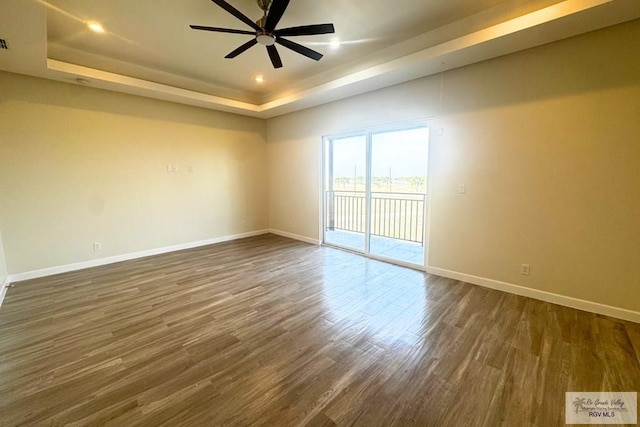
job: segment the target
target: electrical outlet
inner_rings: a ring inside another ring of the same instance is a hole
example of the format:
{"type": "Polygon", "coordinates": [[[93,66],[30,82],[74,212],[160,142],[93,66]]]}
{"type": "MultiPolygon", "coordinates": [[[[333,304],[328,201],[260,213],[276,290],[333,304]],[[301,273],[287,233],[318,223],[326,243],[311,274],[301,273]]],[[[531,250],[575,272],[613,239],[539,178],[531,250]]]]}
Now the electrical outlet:
{"type": "Polygon", "coordinates": [[[178,172],[178,165],[172,165],[172,172],[178,172]]]}
{"type": "Polygon", "coordinates": [[[193,173],[194,172],[193,167],[194,166],[189,165],[188,167],[188,171],[189,173],[193,173]]]}
{"type": "Polygon", "coordinates": [[[520,274],[525,275],[529,275],[530,273],[530,265],[528,264],[521,264],[520,270],[520,274]]]}
{"type": "Polygon", "coordinates": [[[97,243],[93,243],[93,250],[96,251],[100,251],[102,249],[101,244],[102,243],[95,242],[97,243]]]}
{"type": "Polygon", "coordinates": [[[458,194],[465,194],[466,192],[466,184],[458,184],[458,194]]]}

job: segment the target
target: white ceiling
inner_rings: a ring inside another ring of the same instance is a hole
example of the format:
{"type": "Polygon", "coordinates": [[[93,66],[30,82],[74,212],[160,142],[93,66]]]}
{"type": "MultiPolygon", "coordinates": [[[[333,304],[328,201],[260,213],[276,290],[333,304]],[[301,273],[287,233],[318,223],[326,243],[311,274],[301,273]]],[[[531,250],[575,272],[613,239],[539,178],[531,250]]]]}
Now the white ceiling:
{"type": "MultiPolygon", "coordinates": [[[[263,46],[257,45],[234,59],[224,59],[225,55],[248,40],[251,36],[191,30],[189,24],[251,30],[247,26],[208,0],[0,0],[0,38],[7,40],[10,50],[0,50],[0,69],[74,83],[80,78],[88,80],[90,86],[259,117],[270,117],[435,73],[640,17],[640,0],[406,0],[399,2],[384,0],[292,0],[277,28],[322,23],[334,23],[337,34],[290,38],[324,54],[322,61],[316,62],[279,46],[284,68],[274,70],[263,46]],[[97,35],[86,28],[86,21],[100,21],[108,31],[97,35]],[[335,37],[342,42],[335,51],[328,45],[335,37]],[[254,80],[255,75],[264,75],[266,82],[258,85],[254,80]]],[[[257,20],[262,13],[254,0],[227,0],[251,19],[257,20]]]]}

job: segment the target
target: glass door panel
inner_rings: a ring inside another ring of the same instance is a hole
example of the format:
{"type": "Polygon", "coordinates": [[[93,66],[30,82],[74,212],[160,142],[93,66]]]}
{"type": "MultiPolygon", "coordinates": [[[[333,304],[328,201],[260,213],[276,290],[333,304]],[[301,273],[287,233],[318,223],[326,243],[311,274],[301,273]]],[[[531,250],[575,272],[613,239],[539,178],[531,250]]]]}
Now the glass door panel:
{"type": "Polygon", "coordinates": [[[354,250],[365,252],[366,215],[366,191],[367,139],[365,134],[340,138],[325,140],[324,167],[324,242],[354,250]]]}
{"type": "Polygon", "coordinates": [[[417,128],[371,134],[371,215],[369,253],[414,264],[423,265],[425,256],[424,245],[425,232],[428,147],[428,130],[425,126],[417,128]]]}

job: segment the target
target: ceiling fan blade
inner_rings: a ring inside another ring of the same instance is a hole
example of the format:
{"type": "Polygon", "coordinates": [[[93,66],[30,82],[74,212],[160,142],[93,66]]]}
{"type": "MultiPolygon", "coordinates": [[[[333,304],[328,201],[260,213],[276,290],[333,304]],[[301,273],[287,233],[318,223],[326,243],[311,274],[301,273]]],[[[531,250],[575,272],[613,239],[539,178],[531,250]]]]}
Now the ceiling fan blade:
{"type": "Polygon", "coordinates": [[[285,11],[288,6],[290,0],[273,0],[273,1],[270,7],[265,25],[265,30],[268,32],[273,32],[285,11]]]}
{"type": "Polygon", "coordinates": [[[232,29],[213,27],[194,25],[190,25],[190,28],[197,30],[200,30],[216,32],[230,33],[237,34],[254,35],[257,33],[249,31],[232,29]]]}
{"type": "Polygon", "coordinates": [[[278,37],[275,42],[298,53],[314,60],[318,61],[324,56],[318,52],[308,48],[299,44],[283,38],[278,37]]]}
{"type": "Polygon", "coordinates": [[[237,57],[240,54],[257,44],[257,42],[255,39],[251,39],[250,41],[242,45],[227,55],[226,54],[225,58],[229,59],[237,57]]]}
{"type": "Polygon", "coordinates": [[[256,30],[257,31],[261,31],[261,28],[254,22],[249,18],[243,14],[224,0],[211,0],[216,4],[235,17],[256,30]]]}
{"type": "Polygon", "coordinates": [[[294,27],[287,28],[274,31],[277,36],[300,36],[311,35],[328,34],[335,33],[335,30],[333,24],[319,24],[315,25],[310,25],[294,27]]]}
{"type": "Polygon", "coordinates": [[[270,46],[266,46],[267,50],[273,66],[275,68],[281,68],[283,65],[279,54],[274,44],[270,46]]]}

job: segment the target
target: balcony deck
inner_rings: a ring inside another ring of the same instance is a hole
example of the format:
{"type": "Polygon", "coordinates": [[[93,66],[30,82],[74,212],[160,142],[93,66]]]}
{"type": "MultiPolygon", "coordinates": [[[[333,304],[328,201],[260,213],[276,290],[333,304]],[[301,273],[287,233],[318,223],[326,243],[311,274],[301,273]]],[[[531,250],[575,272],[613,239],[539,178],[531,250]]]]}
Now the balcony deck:
{"type": "MultiPolygon", "coordinates": [[[[421,244],[387,237],[371,236],[370,252],[375,255],[398,260],[419,265],[424,265],[424,246],[421,244]]],[[[360,250],[364,250],[364,233],[339,230],[325,230],[325,242],[329,244],[334,244],[360,250]]]]}

